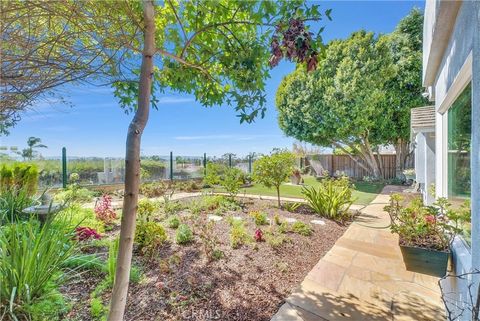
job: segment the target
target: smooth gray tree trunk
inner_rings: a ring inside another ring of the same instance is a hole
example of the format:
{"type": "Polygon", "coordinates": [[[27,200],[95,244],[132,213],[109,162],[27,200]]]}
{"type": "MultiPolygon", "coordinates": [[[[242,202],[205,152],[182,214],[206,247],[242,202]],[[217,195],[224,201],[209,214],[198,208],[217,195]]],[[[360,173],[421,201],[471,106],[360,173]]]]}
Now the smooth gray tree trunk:
{"type": "Polygon", "coordinates": [[[134,237],[135,233],[136,217],[140,179],[140,155],[141,137],[148,120],[150,104],[151,88],[153,77],[153,57],[155,53],[155,26],[154,22],[155,10],[154,5],[152,0],[143,0],[143,7],[144,29],[144,47],[142,53],[142,59],[139,83],[138,106],[133,119],[129,126],[126,143],[125,172],[125,187],[118,254],[117,259],[115,278],[108,317],[108,321],[121,321],[124,315],[128,291],[134,237]]]}

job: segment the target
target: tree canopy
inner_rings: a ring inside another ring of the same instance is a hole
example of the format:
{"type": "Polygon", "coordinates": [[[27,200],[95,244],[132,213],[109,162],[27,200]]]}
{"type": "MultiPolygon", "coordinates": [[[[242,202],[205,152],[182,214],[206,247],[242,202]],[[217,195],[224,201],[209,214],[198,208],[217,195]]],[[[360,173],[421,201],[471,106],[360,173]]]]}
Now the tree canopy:
{"type": "Polygon", "coordinates": [[[276,105],[279,112],[279,125],[286,134],[300,140],[323,146],[336,147],[351,155],[359,156],[365,168],[375,176],[380,176],[380,169],[374,155],[379,145],[395,144],[396,148],[408,142],[409,132],[410,108],[423,105],[424,101],[421,95],[421,27],[422,15],[416,8],[405,18],[399,24],[392,34],[379,36],[365,31],[356,32],[344,40],[335,40],[329,43],[319,58],[317,70],[308,74],[303,67],[298,68],[291,74],[284,78],[277,92],[276,105]]]}
{"type": "Polygon", "coordinates": [[[127,133],[125,164],[125,189],[116,273],[108,320],[119,320],[123,317],[128,288],[128,279],[131,263],[139,190],[141,137],[147,123],[151,107],[157,108],[158,98],[166,89],[192,95],[204,106],[227,104],[237,111],[241,122],[250,122],[265,113],[265,82],[269,75],[269,69],[283,58],[304,65],[309,71],[315,68],[322,37],[309,31],[308,21],[329,18],[330,11],[320,12],[318,5],[306,5],[304,0],[260,1],[206,0],[126,1],[88,1],[72,0],[68,1],[16,1],[2,2],[2,47],[11,58],[2,63],[2,86],[11,102],[1,105],[0,121],[3,128],[14,123],[21,112],[65,83],[86,81],[111,85],[122,109],[134,114],[127,133]],[[42,82],[42,78],[51,80],[47,83],[42,82]],[[7,45],[14,42],[10,51],[7,45]]]}
{"type": "Polygon", "coordinates": [[[39,101],[66,101],[58,89],[63,85],[71,83],[78,84],[87,82],[108,83],[116,79],[121,79],[122,72],[132,68],[128,47],[141,36],[141,30],[139,26],[129,23],[131,19],[126,13],[133,10],[131,2],[113,2],[100,1],[89,3],[81,1],[13,1],[0,2],[1,14],[0,32],[2,36],[0,46],[2,54],[0,76],[0,134],[8,134],[8,130],[18,122],[23,111],[29,108],[34,108],[39,101]]]}
{"type": "Polygon", "coordinates": [[[253,180],[269,188],[275,187],[277,194],[277,203],[279,207],[281,206],[280,193],[280,185],[284,182],[293,174],[296,159],[293,153],[283,150],[275,150],[269,155],[264,155],[254,162],[253,167],[253,180]]]}

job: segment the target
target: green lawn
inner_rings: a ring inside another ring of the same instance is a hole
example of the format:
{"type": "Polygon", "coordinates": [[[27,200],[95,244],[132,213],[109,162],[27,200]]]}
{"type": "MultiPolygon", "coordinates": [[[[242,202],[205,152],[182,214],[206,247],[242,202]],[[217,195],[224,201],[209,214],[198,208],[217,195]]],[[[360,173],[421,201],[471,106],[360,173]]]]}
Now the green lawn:
{"type": "MultiPolygon", "coordinates": [[[[366,205],[370,203],[382,189],[385,185],[382,183],[355,182],[355,189],[353,193],[353,197],[356,198],[355,204],[366,205]]],[[[245,193],[250,194],[261,195],[276,196],[276,189],[269,189],[259,184],[255,184],[252,187],[244,188],[240,190],[239,194],[245,193]]],[[[291,197],[302,198],[301,190],[301,186],[285,184],[281,186],[280,191],[282,197],[291,197]]],[[[318,186],[319,182],[312,176],[303,176],[306,185],[313,186],[318,186]]],[[[217,188],[216,191],[221,192],[223,191],[217,188]]]]}

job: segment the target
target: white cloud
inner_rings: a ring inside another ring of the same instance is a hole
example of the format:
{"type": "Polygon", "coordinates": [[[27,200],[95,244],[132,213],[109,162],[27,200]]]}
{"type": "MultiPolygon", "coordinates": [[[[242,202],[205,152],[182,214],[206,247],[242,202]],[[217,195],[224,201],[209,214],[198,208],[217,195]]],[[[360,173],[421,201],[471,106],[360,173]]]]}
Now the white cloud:
{"type": "Polygon", "coordinates": [[[190,103],[195,101],[194,98],[189,97],[173,96],[164,96],[166,97],[161,97],[159,100],[159,104],[173,104],[186,103],[190,103]]]}
{"type": "Polygon", "coordinates": [[[264,138],[276,138],[283,137],[280,135],[260,135],[262,134],[254,135],[241,135],[223,134],[219,134],[217,135],[209,135],[187,136],[177,136],[173,138],[176,140],[186,141],[199,140],[225,140],[242,141],[246,141],[259,139],[264,138]]]}

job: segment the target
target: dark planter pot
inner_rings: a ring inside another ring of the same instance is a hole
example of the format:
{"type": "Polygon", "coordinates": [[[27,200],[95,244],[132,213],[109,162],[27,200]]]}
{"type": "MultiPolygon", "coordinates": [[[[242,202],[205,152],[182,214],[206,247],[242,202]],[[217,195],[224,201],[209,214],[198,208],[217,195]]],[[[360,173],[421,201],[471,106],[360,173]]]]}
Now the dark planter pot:
{"type": "Polygon", "coordinates": [[[406,246],[400,245],[401,250],[404,262],[407,270],[413,272],[425,274],[438,277],[442,277],[446,275],[446,273],[450,251],[439,251],[416,247],[406,246]]]}

